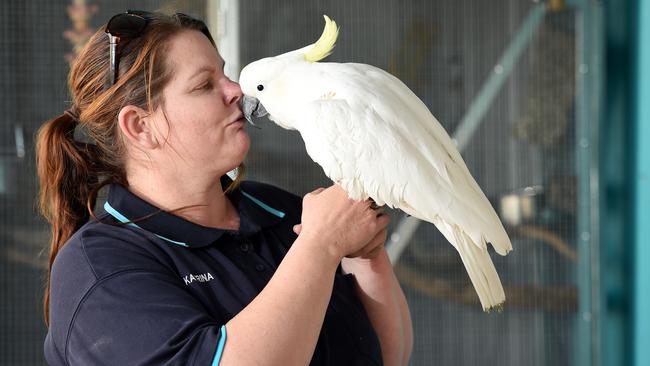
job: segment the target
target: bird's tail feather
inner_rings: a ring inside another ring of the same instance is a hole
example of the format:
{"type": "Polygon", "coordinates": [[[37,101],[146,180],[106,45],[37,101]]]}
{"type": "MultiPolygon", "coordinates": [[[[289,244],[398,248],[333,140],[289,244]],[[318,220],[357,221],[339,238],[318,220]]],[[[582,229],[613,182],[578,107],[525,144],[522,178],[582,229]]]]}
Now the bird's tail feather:
{"type": "Polygon", "coordinates": [[[459,253],[485,312],[494,308],[500,309],[505,300],[505,294],[500,279],[489,254],[486,247],[484,249],[472,241],[469,235],[463,231],[456,225],[441,222],[442,225],[436,225],[443,234],[453,245],[459,253]]]}
{"type": "MultiPolygon", "coordinates": [[[[439,216],[435,216],[428,219],[420,218],[433,223],[443,235],[456,249],[460,255],[473,285],[477,293],[484,311],[489,311],[494,308],[500,310],[505,300],[505,294],[500,280],[498,274],[487,249],[487,245],[479,245],[473,241],[471,237],[457,225],[447,222],[439,216]]],[[[414,216],[418,217],[416,210],[409,206],[402,205],[401,209],[414,216]]]]}

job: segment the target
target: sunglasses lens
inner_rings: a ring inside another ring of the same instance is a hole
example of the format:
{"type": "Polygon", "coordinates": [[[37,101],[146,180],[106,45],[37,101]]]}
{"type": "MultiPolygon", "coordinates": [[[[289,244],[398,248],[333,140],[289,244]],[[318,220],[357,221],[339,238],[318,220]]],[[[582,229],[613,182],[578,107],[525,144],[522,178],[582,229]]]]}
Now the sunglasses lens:
{"type": "Polygon", "coordinates": [[[130,38],[139,35],[144,29],[147,22],[145,18],[138,14],[122,13],[123,14],[118,14],[112,17],[109,21],[106,28],[107,32],[114,36],[122,38],[130,38]]]}

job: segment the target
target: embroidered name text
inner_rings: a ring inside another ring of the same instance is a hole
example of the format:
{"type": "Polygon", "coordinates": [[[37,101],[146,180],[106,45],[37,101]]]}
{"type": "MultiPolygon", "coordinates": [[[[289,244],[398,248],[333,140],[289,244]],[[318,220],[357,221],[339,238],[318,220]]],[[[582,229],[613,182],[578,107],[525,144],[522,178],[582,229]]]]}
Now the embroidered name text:
{"type": "Polygon", "coordinates": [[[214,277],[208,272],[209,273],[199,274],[190,274],[186,276],[183,277],[185,284],[188,285],[195,281],[202,282],[207,282],[214,279],[214,277]]]}

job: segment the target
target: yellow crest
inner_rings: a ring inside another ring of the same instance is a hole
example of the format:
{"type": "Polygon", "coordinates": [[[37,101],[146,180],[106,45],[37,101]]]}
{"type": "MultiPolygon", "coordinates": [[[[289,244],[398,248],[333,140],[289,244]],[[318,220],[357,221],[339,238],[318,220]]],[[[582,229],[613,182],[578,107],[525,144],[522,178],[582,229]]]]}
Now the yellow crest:
{"type": "Polygon", "coordinates": [[[332,53],[338,34],[338,28],[335,21],[331,20],[327,15],[324,15],[325,21],[325,26],[322,34],[310,50],[304,56],[306,61],[316,62],[326,57],[332,53]]]}

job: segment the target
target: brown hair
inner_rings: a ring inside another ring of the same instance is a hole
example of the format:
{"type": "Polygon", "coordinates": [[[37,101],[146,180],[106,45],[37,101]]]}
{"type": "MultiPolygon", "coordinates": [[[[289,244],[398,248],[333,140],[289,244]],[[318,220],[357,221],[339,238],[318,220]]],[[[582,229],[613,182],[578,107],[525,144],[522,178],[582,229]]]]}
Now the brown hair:
{"type": "MultiPolygon", "coordinates": [[[[147,24],[142,34],[118,45],[120,73],[115,84],[110,86],[109,41],[103,26],[94,34],[79,55],[69,73],[68,82],[73,106],[62,115],[48,121],[39,129],[36,139],[36,159],[40,187],[39,198],[39,210],[51,225],[51,238],[48,272],[44,296],[44,322],[49,327],[49,296],[51,269],[57,254],[73,233],[95,215],[93,211],[99,189],[112,182],[128,186],[124,165],[125,148],[117,122],[117,117],[121,108],[126,105],[134,105],[151,112],[163,103],[162,90],[171,78],[171,66],[165,62],[165,53],[169,40],[178,33],[187,29],[203,31],[214,46],[214,41],[202,22],[190,18],[151,13],[147,17],[147,24]],[[83,127],[91,143],[77,142],[74,135],[77,124],[83,127]]],[[[244,168],[242,162],[237,179],[228,187],[227,192],[235,188],[240,182],[244,168]]]]}

